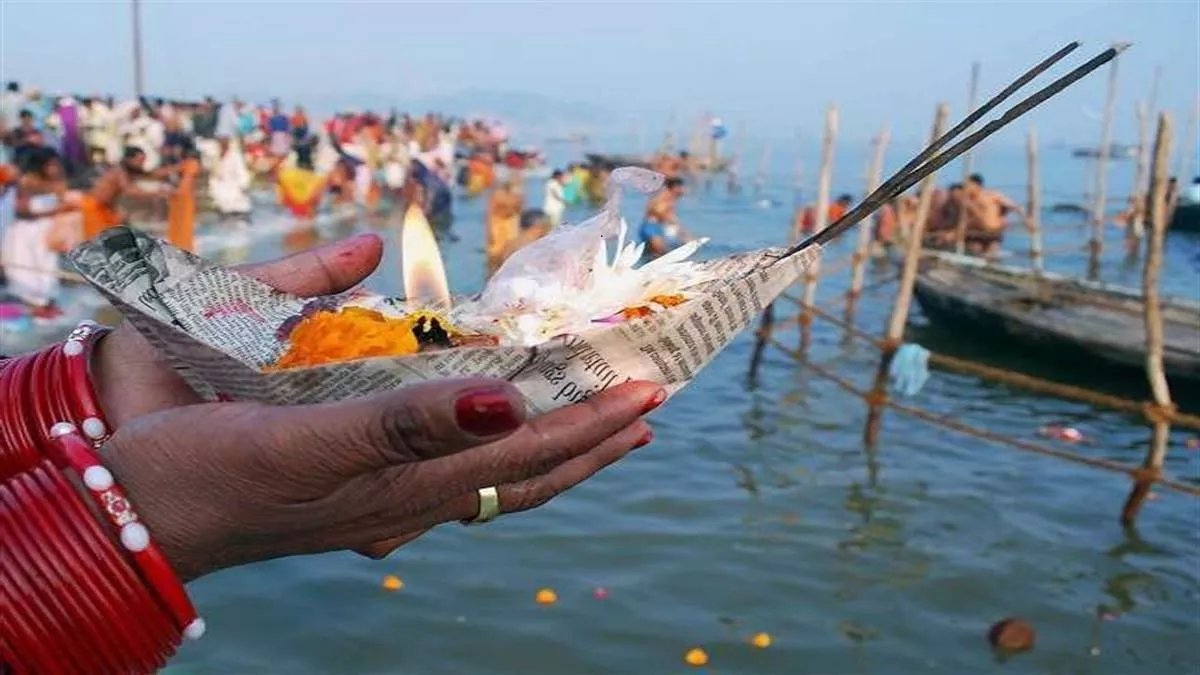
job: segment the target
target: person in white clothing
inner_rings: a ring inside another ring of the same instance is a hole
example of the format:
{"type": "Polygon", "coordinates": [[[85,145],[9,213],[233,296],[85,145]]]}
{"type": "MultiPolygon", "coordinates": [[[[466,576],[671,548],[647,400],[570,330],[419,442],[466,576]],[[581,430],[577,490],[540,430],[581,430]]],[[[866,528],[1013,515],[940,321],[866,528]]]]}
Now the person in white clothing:
{"type": "Polygon", "coordinates": [[[545,186],[544,193],[544,200],[542,209],[548,218],[552,227],[558,226],[561,222],[566,206],[566,201],[564,195],[565,173],[560,170],[555,170],[545,186]]]}
{"type": "Polygon", "coordinates": [[[219,159],[209,177],[209,194],[217,211],[224,215],[243,215],[250,212],[251,204],[248,192],[251,182],[251,176],[245,162],[238,141],[221,136],[218,140],[220,148],[219,159]]]}
{"type": "Polygon", "coordinates": [[[58,318],[62,313],[55,303],[59,288],[58,265],[59,250],[78,243],[80,228],[77,197],[68,191],[61,159],[55,149],[42,147],[32,152],[28,162],[28,171],[19,181],[15,197],[15,218],[5,229],[0,262],[3,266],[9,294],[26,304],[35,320],[50,320],[58,318]]]}

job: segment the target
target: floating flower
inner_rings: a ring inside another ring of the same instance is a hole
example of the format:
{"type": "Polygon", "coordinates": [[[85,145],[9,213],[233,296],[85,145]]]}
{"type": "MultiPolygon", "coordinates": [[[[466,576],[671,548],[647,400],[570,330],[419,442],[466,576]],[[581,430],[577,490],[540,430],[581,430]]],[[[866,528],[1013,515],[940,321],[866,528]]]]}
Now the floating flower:
{"type": "Polygon", "coordinates": [[[1014,617],[1009,617],[996,622],[989,631],[988,638],[991,645],[997,650],[1008,653],[1015,653],[1027,651],[1034,647],[1036,640],[1036,631],[1030,623],[1022,619],[1014,617]]]}
{"type": "Polygon", "coordinates": [[[547,588],[542,588],[535,595],[535,600],[538,604],[545,605],[551,605],[557,602],[558,596],[554,590],[547,588]]]}
{"type": "Polygon", "coordinates": [[[697,667],[706,666],[709,662],[709,656],[703,649],[697,648],[693,648],[684,654],[684,661],[689,665],[697,667]]]}
{"type": "Polygon", "coordinates": [[[602,600],[606,599],[609,595],[608,590],[603,587],[598,587],[593,590],[593,598],[597,600],[602,600]]]}
{"type": "Polygon", "coordinates": [[[762,649],[770,647],[772,643],[772,638],[767,632],[760,632],[751,637],[750,643],[755,647],[762,649]]]}
{"type": "Polygon", "coordinates": [[[386,575],[382,582],[382,587],[388,591],[396,591],[400,590],[404,587],[404,583],[398,576],[392,575],[386,575]]]}
{"type": "Polygon", "coordinates": [[[1038,434],[1044,437],[1069,443],[1077,443],[1084,440],[1084,434],[1079,430],[1072,427],[1060,425],[1047,425],[1038,429],[1038,434]]]}

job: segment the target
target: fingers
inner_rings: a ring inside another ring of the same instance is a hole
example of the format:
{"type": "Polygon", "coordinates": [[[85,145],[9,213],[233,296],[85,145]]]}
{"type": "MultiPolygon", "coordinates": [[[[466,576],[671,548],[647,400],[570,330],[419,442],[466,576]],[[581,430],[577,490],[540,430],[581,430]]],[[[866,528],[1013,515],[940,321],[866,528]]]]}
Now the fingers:
{"type": "MultiPolygon", "coordinates": [[[[497,488],[501,514],[508,514],[532,509],[541,506],[637,449],[647,445],[654,437],[649,425],[639,420],[623,429],[588,452],[567,461],[543,475],[497,488]]],[[[356,549],[356,553],[375,559],[381,559],[440,524],[459,521],[470,521],[476,517],[480,509],[478,489],[451,499],[436,509],[421,515],[417,525],[408,525],[420,529],[398,537],[390,537],[356,549]]],[[[382,528],[395,527],[395,523],[387,524],[385,520],[378,525],[382,528]]]]}
{"type": "MultiPolygon", "coordinates": [[[[510,484],[501,485],[497,487],[501,513],[506,514],[529,510],[542,505],[625,456],[633,450],[644,446],[652,440],[653,434],[649,424],[639,420],[629,425],[587,452],[562,463],[545,474],[510,484]]],[[[449,501],[433,515],[434,523],[469,521],[476,517],[480,508],[478,490],[474,490],[449,501]]]]}
{"type": "MultiPolygon", "coordinates": [[[[567,461],[542,476],[498,488],[501,513],[512,513],[536,508],[546,503],[556,496],[577,485],[636,449],[643,447],[653,440],[653,432],[649,425],[642,421],[638,421],[622,430],[591,451],[567,461]]],[[[478,496],[473,499],[478,510],[478,496]]]]}
{"type": "Polygon", "coordinates": [[[337,293],[348,289],[362,282],[378,265],[382,255],[382,240],[374,234],[365,234],[269,262],[237,267],[238,271],[253,277],[281,291],[304,297],[337,293]]]}
{"type": "Polygon", "coordinates": [[[297,442],[286,445],[313,449],[325,455],[343,455],[350,473],[362,473],[400,466],[409,466],[415,461],[439,458],[499,439],[521,427],[526,417],[524,398],[514,386],[501,380],[469,378],[433,381],[370,397],[331,404],[308,406],[300,410],[284,410],[297,442]],[[352,452],[330,453],[330,448],[344,449],[352,452]]]}
{"type": "Polygon", "coordinates": [[[482,487],[515,483],[544,474],[567,461],[589,451],[632,424],[641,416],[661,404],[667,394],[659,385],[647,382],[630,382],[603,392],[583,402],[537,417],[504,439],[464,452],[435,459],[412,468],[423,474],[422,480],[443,487],[445,492],[451,494],[471,493],[482,487]]]}

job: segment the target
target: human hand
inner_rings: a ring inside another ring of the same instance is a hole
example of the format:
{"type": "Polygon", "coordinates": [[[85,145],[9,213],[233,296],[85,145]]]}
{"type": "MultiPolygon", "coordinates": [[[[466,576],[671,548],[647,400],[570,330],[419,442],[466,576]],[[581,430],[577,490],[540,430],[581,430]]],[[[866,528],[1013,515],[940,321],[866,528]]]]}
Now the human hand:
{"type": "Polygon", "coordinates": [[[523,398],[512,385],[495,379],[441,380],[346,402],[303,406],[269,406],[251,403],[209,403],[170,408],[130,420],[101,448],[107,465],[123,486],[178,574],[186,581],[223,568],[284,556],[363,547],[382,540],[400,544],[441,523],[472,518],[479,512],[478,489],[497,485],[501,511],[509,513],[537,507],[651,440],[650,427],[638,418],[665,400],[665,390],[650,382],[630,382],[601,393],[587,401],[525,421],[523,398]]]}
{"type": "MultiPolygon", "coordinates": [[[[97,347],[92,364],[97,394],[110,427],[117,429],[134,417],[168,408],[199,403],[199,397],[177,374],[166,359],[126,322],[102,340],[97,347]]],[[[376,268],[382,255],[382,242],[377,235],[367,234],[270,262],[240,267],[239,271],[262,281],[282,291],[306,297],[341,292],[358,284],[376,268]]]]}

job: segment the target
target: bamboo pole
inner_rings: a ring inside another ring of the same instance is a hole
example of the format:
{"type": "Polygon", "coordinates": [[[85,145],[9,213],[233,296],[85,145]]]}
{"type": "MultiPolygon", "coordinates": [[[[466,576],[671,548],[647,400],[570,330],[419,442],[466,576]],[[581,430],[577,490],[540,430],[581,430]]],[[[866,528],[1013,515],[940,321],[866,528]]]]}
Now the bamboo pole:
{"type": "Polygon", "coordinates": [[[1144,184],[1146,179],[1150,150],[1148,135],[1148,108],[1145,103],[1139,102],[1136,107],[1136,114],[1138,126],[1138,144],[1132,196],[1133,201],[1130,220],[1126,225],[1125,237],[1127,248],[1130,252],[1135,251],[1143,235],[1147,193],[1144,184]]]}
{"type": "MultiPolygon", "coordinates": [[[[828,223],[828,219],[834,155],[834,148],[838,127],[839,116],[836,104],[830,104],[826,113],[825,133],[823,139],[814,218],[816,232],[824,230],[828,223]]],[[[804,276],[803,305],[804,310],[798,317],[801,328],[801,353],[805,352],[811,340],[811,323],[812,317],[808,310],[814,303],[820,271],[822,253],[817,253],[804,276]]]]}
{"type": "MultiPolygon", "coordinates": [[[[868,447],[873,447],[877,441],[883,406],[887,399],[885,385],[889,368],[896,351],[900,346],[912,300],[913,290],[917,275],[925,227],[931,208],[936,179],[936,170],[925,176],[921,183],[917,214],[908,241],[895,301],[885,331],[881,357],[869,400],[870,405],[864,436],[864,440],[868,447]]],[[[948,105],[942,102],[936,109],[931,138],[936,139],[943,134],[949,111],[948,105]]]]}
{"type": "MultiPolygon", "coordinates": [[[[847,323],[853,323],[857,302],[861,294],[865,273],[865,268],[874,234],[873,219],[869,218],[860,223],[857,243],[852,259],[851,284],[846,296],[845,319],[847,323]]],[[[865,194],[871,194],[881,183],[885,153],[890,135],[890,130],[886,125],[872,141],[873,148],[867,173],[865,194]]]]}
{"type": "Polygon", "coordinates": [[[756,341],[752,353],[749,368],[749,378],[751,382],[756,380],[763,353],[774,327],[775,311],[774,304],[769,304],[765,308],[761,318],[759,327],[756,333],[756,341]]]}
{"type": "MultiPolygon", "coordinates": [[[[965,251],[966,240],[967,212],[966,208],[959,208],[956,223],[955,246],[955,252],[962,255],[965,251]]],[[[978,84],[980,72],[980,64],[977,60],[972,65],[968,103],[968,113],[974,110],[977,104],[978,84]]],[[[963,184],[966,184],[973,172],[973,153],[968,152],[963,155],[962,161],[963,167],[963,184]]]]}
{"type": "Polygon", "coordinates": [[[1163,363],[1163,322],[1160,309],[1158,285],[1165,238],[1167,210],[1166,195],[1170,156],[1171,134],[1171,119],[1165,112],[1159,116],[1151,178],[1151,210],[1150,217],[1151,233],[1143,275],[1143,304],[1145,324],[1146,372],[1154,400],[1148,414],[1153,423],[1152,440],[1141,470],[1122,510],[1121,522],[1128,527],[1135,522],[1142,505],[1153,484],[1161,475],[1167,449],[1170,422],[1173,406],[1163,363]]]}
{"type": "Polygon", "coordinates": [[[144,76],[142,54],[141,27],[140,5],[139,0],[132,0],[131,5],[132,15],[133,59],[134,81],[135,94],[140,100],[144,95],[144,76]]]}
{"type": "Polygon", "coordinates": [[[754,181],[754,191],[756,196],[761,194],[765,186],[767,166],[769,161],[770,153],[770,143],[764,143],[754,181]]]}
{"type": "Polygon", "coordinates": [[[1041,212],[1041,194],[1040,177],[1038,161],[1038,143],[1036,129],[1031,126],[1028,132],[1027,141],[1028,197],[1026,224],[1030,239],[1030,263],[1034,273],[1040,276],[1044,271],[1041,224],[1040,218],[1041,212]]]}
{"type": "Polygon", "coordinates": [[[1113,59],[1110,64],[1110,70],[1106,100],[1102,122],[1100,147],[1096,161],[1096,167],[1094,199],[1091,214],[1091,238],[1089,242],[1089,278],[1095,279],[1099,276],[1100,260],[1103,250],[1103,242],[1107,220],[1106,198],[1108,169],[1112,131],[1112,123],[1117,89],[1118,59],[1113,59]]]}
{"type": "Polygon", "coordinates": [[[1158,115],[1157,102],[1161,79],[1163,72],[1163,66],[1160,65],[1155,68],[1148,100],[1148,111],[1150,115],[1158,115]]]}

